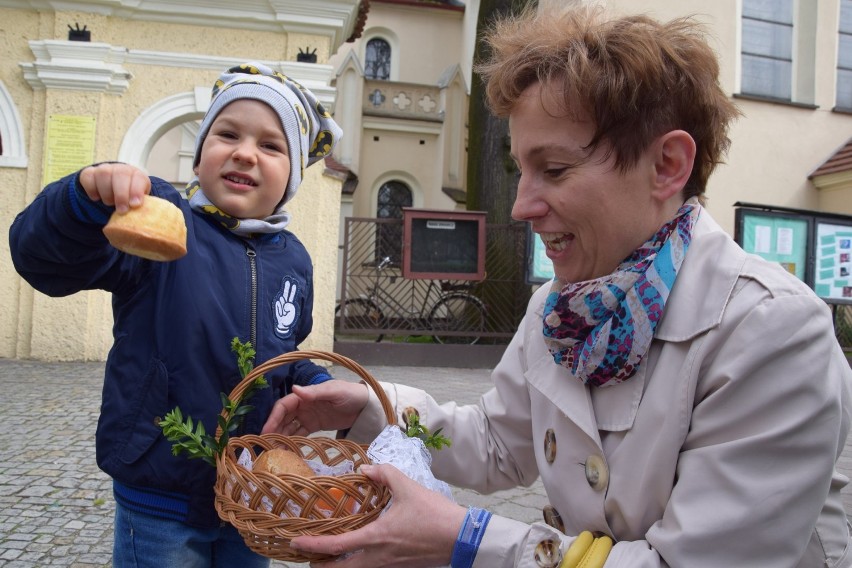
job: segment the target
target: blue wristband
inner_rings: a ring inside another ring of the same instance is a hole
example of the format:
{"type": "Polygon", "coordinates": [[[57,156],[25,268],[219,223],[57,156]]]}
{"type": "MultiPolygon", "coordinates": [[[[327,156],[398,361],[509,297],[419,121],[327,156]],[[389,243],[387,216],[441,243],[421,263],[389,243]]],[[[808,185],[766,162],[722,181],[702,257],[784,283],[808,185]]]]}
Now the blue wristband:
{"type": "Polygon", "coordinates": [[[492,515],[489,511],[480,508],[470,507],[458,535],[453,551],[451,562],[451,568],[471,568],[473,564],[487,525],[492,515]]]}

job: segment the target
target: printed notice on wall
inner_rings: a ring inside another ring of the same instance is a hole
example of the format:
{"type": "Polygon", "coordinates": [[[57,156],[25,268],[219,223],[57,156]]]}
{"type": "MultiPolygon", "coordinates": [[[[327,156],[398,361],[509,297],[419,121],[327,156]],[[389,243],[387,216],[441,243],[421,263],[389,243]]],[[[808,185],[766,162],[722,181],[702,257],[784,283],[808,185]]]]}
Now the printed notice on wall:
{"type": "Polygon", "coordinates": [[[793,218],[743,212],[743,248],[748,252],[757,254],[767,260],[779,263],[783,268],[804,281],[806,276],[808,236],[808,224],[806,220],[793,218]]]}
{"type": "Polygon", "coordinates": [[[817,226],[817,244],[816,259],[815,290],[820,297],[845,302],[852,302],[852,225],[842,225],[819,222],[817,226]]]}
{"type": "Polygon", "coordinates": [[[758,254],[767,254],[771,252],[771,227],[764,225],[757,225],[754,229],[754,252],[758,254]]]}
{"type": "Polygon", "coordinates": [[[788,227],[778,227],[776,233],[776,254],[787,256],[793,254],[793,245],[794,241],[793,230],[788,227]]]}
{"type": "Polygon", "coordinates": [[[52,115],[48,117],[42,186],[76,171],[94,161],[95,135],[96,118],[87,116],[52,115]]]}

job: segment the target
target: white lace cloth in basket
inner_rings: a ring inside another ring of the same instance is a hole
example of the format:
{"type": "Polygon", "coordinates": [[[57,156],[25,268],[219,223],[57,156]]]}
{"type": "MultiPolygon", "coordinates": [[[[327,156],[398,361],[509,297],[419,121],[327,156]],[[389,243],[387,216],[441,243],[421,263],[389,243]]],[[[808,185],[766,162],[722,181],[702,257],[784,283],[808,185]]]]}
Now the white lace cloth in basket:
{"type": "Polygon", "coordinates": [[[368,456],[374,464],[391,464],[424,487],[439,493],[454,501],[451,489],[448,484],[434,477],[431,470],[432,457],[421,439],[406,436],[398,426],[392,425],[386,427],[371,444],[367,451],[368,456]]]}
{"type": "MultiPolygon", "coordinates": [[[[398,468],[410,478],[427,488],[437,492],[455,502],[450,486],[445,482],[435,478],[431,470],[432,457],[421,439],[407,436],[397,425],[388,425],[371,444],[367,451],[368,456],[374,464],[390,464],[398,468]]],[[[382,515],[393,505],[393,498],[382,512],[382,515]]],[[[436,568],[451,568],[448,566],[436,568]]],[[[349,557],[347,553],[343,558],[349,557]]]]}
{"type": "MultiPolygon", "coordinates": [[[[410,478],[427,488],[437,492],[454,501],[451,489],[448,484],[434,477],[431,470],[431,455],[420,438],[407,437],[397,425],[388,425],[368,447],[367,455],[374,464],[389,464],[396,467],[410,478]]],[[[312,468],[317,475],[327,475],[336,476],[353,472],[353,462],[347,459],[335,466],[328,466],[316,460],[306,460],[307,464],[312,468]]],[[[238,459],[238,464],[251,472],[253,465],[250,452],[242,452],[238,459]]],[[[271,502],[265,496],[261,501],[269,511],[272,507],[271,502]]],[[[298,507],[290,506],[291,513],[298,517],[299,513],[298,507]]],[[[249,495],[243,491],[243,503],[248,503],[249,495]]]]}

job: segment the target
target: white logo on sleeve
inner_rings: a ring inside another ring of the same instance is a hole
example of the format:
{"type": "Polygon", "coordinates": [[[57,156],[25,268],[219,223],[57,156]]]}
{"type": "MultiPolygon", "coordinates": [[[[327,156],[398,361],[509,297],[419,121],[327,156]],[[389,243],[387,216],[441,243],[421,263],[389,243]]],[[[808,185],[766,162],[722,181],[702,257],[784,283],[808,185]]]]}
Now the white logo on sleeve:
{"type": "Polygon", "coordinates": [[[294,324],[297,318],[297,306],[294,301],[297,291],[297,283],[288,277],[283,279],[282,287],[277,296],[274,303],[276,327],[276,334],[286,338],[290,336],[294,329],[294,324]]]}

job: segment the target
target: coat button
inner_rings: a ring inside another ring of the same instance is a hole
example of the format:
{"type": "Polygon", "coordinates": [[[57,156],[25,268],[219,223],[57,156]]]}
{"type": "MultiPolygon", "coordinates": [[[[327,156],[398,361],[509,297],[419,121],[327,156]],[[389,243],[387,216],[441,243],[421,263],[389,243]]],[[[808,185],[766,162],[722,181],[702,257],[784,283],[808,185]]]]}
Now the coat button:
{"type": "Polygon", "coordinates": [[[564,524],[561,518],[561,516],[555,508],[550,505],[548,505],[543,508],[543,515],[545,523],[555,529],[563,533],[565,532],[564,528],[564,524]]]}
{"type": "Polygon", "coordinates": [[[557,568],[562,560],[562,554],[560,544],[556,541],[548,539],[540,542],[535,548],[534,557],[537,566],[541,568],[557,568]]]}
{"type": "Polygon", "coordinates": [[[545,434],[544,441],[544,449],[546,461],[550,464],[554,462],[556,455],[557,447],[555,433],[553,429],[548,429],[545,434]]]}
{"type": "Polygon", "coordinates": [[[587,481],[592,488],[597,491],[601,491],[607,487],[608,481],[608,469],[606,464],[601,456],[595,455],[591,455],[586,459],[585,466],[585,474],[587,481]]]}

